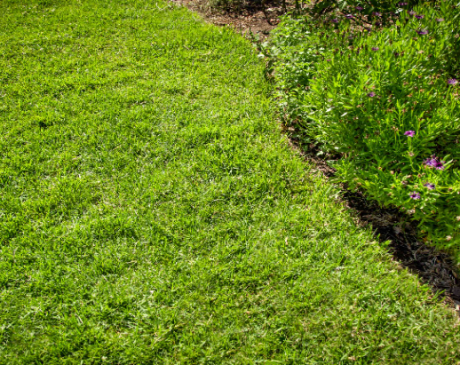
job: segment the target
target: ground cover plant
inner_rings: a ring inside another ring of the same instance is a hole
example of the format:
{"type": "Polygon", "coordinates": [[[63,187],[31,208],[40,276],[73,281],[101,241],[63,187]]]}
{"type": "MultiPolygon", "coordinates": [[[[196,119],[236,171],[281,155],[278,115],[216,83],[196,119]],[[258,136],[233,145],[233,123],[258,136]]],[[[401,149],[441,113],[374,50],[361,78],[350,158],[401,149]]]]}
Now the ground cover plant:
{"type": "Polygon", "coordinates": [[[0,364],[196,364],[311,363],[452,364],[460,358],[460,336],[457,316],[413,276],[391,261],[385,248],[375,242],[370,229],[359,228],[344,207],[336,200],[338,191],[319,176],[314,176],[279,131],[270,97],[271,87],[264,79],[264,67],[247,41],[229,30],[209,26],[188,11],[163,2],[141,1],[47,1],[4,1],[0,3],[0,116],[0,251],[0,364]]]}
{"type": "Polygon", "coordinates": [[[351,188],[365,191],[366,195],[383,205],[398,207],[419,223],[421,236],[429,242],[449,251],[460,261],[460,176],[459,163],[460,109],[458,81],[458,58],[456,54],[460,48],[458,19],[458,8],[449,0],[436,5],[426,3],[410,9],[406,3],[395,4],[395,17],[390,25],[383,27],[379,19],[382,14],[377,13],[371,26],[356,26],[352,19],[361,15],[331,13],[313,22],[310,18],[289,19],[279,28],[272,52],[278,59],[277,69],[280,91],[280,102],[291,120],[298,125],[306,142],[315,143],[322,152],[343,157],[335,164],[337,176],[351,188]]]}

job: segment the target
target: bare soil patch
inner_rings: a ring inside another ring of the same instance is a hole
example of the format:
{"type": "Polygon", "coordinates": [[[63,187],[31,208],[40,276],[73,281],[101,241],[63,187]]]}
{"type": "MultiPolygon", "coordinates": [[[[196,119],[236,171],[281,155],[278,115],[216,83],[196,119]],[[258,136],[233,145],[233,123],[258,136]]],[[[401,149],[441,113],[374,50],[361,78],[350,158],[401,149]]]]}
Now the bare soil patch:
{"type": "MultiPolygon", "coordinates": [[[[218,11],[210,9],[207,0],[175,0],[174,2],[178,3],[202,15],[208,21],[218,26],[231,26],[237,31],[242,34],[247,35],[251,32],[255,35],[259,35],[259,39],[263,40],[267,37],[272,29],[274,29],[279,22],[279,17],[285,13],[285,9],[280,4],[272,3],[268,3],[264,8],[258,7],[241,9],[240,11],[218,11]]],[[[292,5],[288,4],[288,9],[292,8],[292,5]]]]}

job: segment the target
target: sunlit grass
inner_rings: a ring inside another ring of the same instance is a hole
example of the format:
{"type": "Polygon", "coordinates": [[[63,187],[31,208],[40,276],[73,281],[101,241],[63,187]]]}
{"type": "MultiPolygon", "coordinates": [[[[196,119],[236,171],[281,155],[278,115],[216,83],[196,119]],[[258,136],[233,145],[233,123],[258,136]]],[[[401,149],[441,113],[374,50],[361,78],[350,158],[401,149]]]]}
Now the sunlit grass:
{"type": "Polygon", "coordinates": [[[459,357],[459,335],[454,313],[432,296],[430,290],[391,261],[385,249],[375,242],[369,230],[358,228],[350,215],[337,200],[337,190],[321,178],[312,175],[307,165],[291,150],[277,126],[262,65],[249,44],[233,32],[207,25],[189,12],[161,2],[139,1],[49,1],[0,3],[0,70],[1,74],[0,127],[0,244],[0,362],[6,364],[107,364],[192,363],[212,364],[293,363],[451,363],[459,357]]]}

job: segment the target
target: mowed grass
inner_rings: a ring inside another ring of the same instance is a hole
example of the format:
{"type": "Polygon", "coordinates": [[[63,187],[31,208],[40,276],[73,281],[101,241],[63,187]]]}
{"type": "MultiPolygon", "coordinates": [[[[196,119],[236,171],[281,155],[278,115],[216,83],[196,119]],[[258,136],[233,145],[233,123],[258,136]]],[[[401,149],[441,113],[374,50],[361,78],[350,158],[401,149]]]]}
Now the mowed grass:
{"type": "Polygon", "coordinates": [[[382,245],[376,242],[370,229],[357,228],[350,213],[337,200],[338,190],[311,172],[279,132],[262,66],[249,43],[229,30],[212,27],[184,9],[156,1],[43,1],[3,1],[0,5],[0,242],[0,363],[5,364],[353,364],[455,364],[460,358],[460,336],[457,316],[412,275],[398,268],[382,245]]]}

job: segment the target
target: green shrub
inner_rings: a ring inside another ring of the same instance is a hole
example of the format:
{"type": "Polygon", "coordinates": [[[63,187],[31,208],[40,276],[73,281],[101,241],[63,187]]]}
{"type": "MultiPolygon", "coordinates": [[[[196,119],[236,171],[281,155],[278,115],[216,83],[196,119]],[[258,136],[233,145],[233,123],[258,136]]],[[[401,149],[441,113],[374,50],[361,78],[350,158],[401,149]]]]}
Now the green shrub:
{"type": "Polygon", "coordinates": [[[353,27],[348,19],[339,16],[333,23],[327,17],[314,24],[308,18],[284,20],[273,39],[272,55],[276,58],[276,65],[280,103],[290,120],[298,126],[306,143],[316,143],[322,153],[335,154],[343,157],[335,163],[338,178],[347,183],[351,189],[361,189],[371,198],[386,206],[397,206],[414,220],[419,222],[420,231],[425,238],[444,249],[452,249],[460,262],[460,176],[459,163],[460,117],[459,84],[456,79],[455,69],[458,59],[452,57],[459,52],[457,14],[449,2],[443,2],[439,9],[426,5],[417,7],[412,11],[400,9],[398,18],[391,27],[365,29],[353,27]]]}
{"type": "Polygon", "coordinates": [[[321,16],[338,11],[342,12],[344,14],[354,14],[358,13],[361,17],[355,17],[354,19],[365,23],[369,20],[378,18],[384,21],[389,20],[394,17],[398,9],[405,7],[411,8],[421,2],[421,0],[405,0],[397,2],[386,0],[314,0],[310,9],[309,14],[315,17],[321,16]],[[381,13],[377,17],[376,13],[381,13]],[[368,18],[363,18],[364,15],[368,18]]]}

